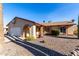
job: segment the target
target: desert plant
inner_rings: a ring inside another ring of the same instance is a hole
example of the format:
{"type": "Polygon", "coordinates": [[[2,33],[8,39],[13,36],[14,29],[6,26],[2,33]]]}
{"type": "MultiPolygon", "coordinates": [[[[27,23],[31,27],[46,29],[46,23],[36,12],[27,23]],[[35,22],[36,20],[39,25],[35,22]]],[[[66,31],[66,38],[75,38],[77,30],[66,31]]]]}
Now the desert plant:
{"type": "Polygon", "coordinates": [[[35,39],[33,35],[32,35],[31,35],[25,39],[28,41],[36,40],[35,39]]]}
{"type": "Polygon", "coordinates": [[[51,30],[51,35],[56,36],[60,35],[59,34],[59,30],[51,30]]]}

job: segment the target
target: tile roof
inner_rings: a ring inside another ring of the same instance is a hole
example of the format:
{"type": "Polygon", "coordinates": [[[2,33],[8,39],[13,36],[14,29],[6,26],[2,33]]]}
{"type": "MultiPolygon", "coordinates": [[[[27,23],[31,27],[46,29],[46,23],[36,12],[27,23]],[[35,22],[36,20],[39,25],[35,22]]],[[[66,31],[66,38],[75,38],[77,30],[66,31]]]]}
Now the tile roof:
{"type": "Polygon", "coordinates": [[[18,18],[18,19],[26,21],[31,22],[35,24],[41,26],[39,25],[44,26],[55,26],[68,25],[75,25],[75,23],[71,21],[67,21],[57,22],[45,23],[39,23],[26,19],[18,17],[15,17],[14,19],[7,24],[7,26],[14,20],[18,18]]]}
{"type": "Polygon", "coordinates": [[[62,22],[57,22],[45,23],[41,23],[42,25],[47,26],[56,26],[67,25],[75,25],[75,23],[70,21],[64,21],[62,22]]]}
{"type": "Polygon", "coordinates": [[[35,25],[42,26],[40,25],[44,26],[41,24],[36,22],[26,19],[18,17],[14,17],[13,20],[10,21],[7,25],[7,26],[14,20],[18,19],[30,22],[34,23],[35,25]]]}

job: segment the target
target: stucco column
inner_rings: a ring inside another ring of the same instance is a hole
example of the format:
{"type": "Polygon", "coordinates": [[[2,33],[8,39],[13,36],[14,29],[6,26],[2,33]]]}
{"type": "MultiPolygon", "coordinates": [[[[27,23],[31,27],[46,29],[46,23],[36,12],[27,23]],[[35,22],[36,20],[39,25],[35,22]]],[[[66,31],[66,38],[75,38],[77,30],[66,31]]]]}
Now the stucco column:
{"type": "Polygon", "coordinates": [[[32,34],[36,40],[36,26],[34,24],[32,27],[32,34]]]}
{"type": "Polygon", "coordinates": [[[42,38],[43,36],[43,26],[41,26],[40,30],[40,34],[42,38]]]}
{"type": "Polygon", "coordinates": [[[30,26],[29,31],[29,35],[32,35],[32,30],[30,26]]]}
{"type": "Polygon", "coordinates": [[[2,4],[0,2],[0,54],[3,50],[4,37],[3,24],[3,19],[2,8],[2,4]]]}
{"type": "Polygon", "coordinates": [[[68,35],[68,26],[66,26],[66,35],[68,35]]]}
{"type": "Polygon", "coordinates": [[[23,30],[23,34],[22,38],[25,39],[25,32],[23,30]]]}

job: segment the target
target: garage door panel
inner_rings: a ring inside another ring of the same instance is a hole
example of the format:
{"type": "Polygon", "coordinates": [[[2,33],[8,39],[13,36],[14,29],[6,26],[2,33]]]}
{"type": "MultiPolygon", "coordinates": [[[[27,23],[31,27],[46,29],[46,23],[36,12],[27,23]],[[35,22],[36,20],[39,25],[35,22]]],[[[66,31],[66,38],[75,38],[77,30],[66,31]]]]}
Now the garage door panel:
{"type": "Polygon", "coordinates": [[[11,28],[10,30],[10,34],[13,35],[17,36],[21,36],[21,28],[17,27],[15,28],[11,28]]]}

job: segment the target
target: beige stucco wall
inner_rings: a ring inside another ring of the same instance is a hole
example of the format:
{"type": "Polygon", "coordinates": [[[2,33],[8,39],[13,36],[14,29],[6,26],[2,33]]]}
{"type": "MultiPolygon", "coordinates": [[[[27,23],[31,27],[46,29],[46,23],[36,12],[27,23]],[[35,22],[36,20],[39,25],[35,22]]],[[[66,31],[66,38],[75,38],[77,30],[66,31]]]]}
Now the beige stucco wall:
{"type": "MultiPolygon", "coordinates": [[[[21,31],[21,35],[22,33],[21,37],[23,37],[23,27],[28,24],[35,24],[33,23],[28,21],[17,19],[14,25],[12,22],[11,22],[8,27],[8,32],[10,32],[10,29],[14,27],[20,27],[21,31]]],[[[29,34],[30,34],[30,33],[29,32],[29,34]]]]}
{"type": "MultiPolygon", "coordinates": [[[[66,34],[69,35],[73,35],[75,30],[77,29],[77,25],[70,25],[72,26],[68,25],[70,26],[66,26],[66,34]]],[[[54,26],[49,27],[49,26],[44,29],[45,30],[49,32],[52,30],[50,29],[55,29],[53,30],[58,29],[59,29],[60,32],[60,27],[62,26],[56,26],[52,27],[54,26]]],[[[60,34],[62,34],[61,31],[60,34]]]]}
{"type": "Polygon", "coordinates": [[[74,26],[69,26],[67,29],[67,34],[70,35],[74,35],[74,32],[76,28],[77,30],[77,25],[72,25],[74,26]]]}

